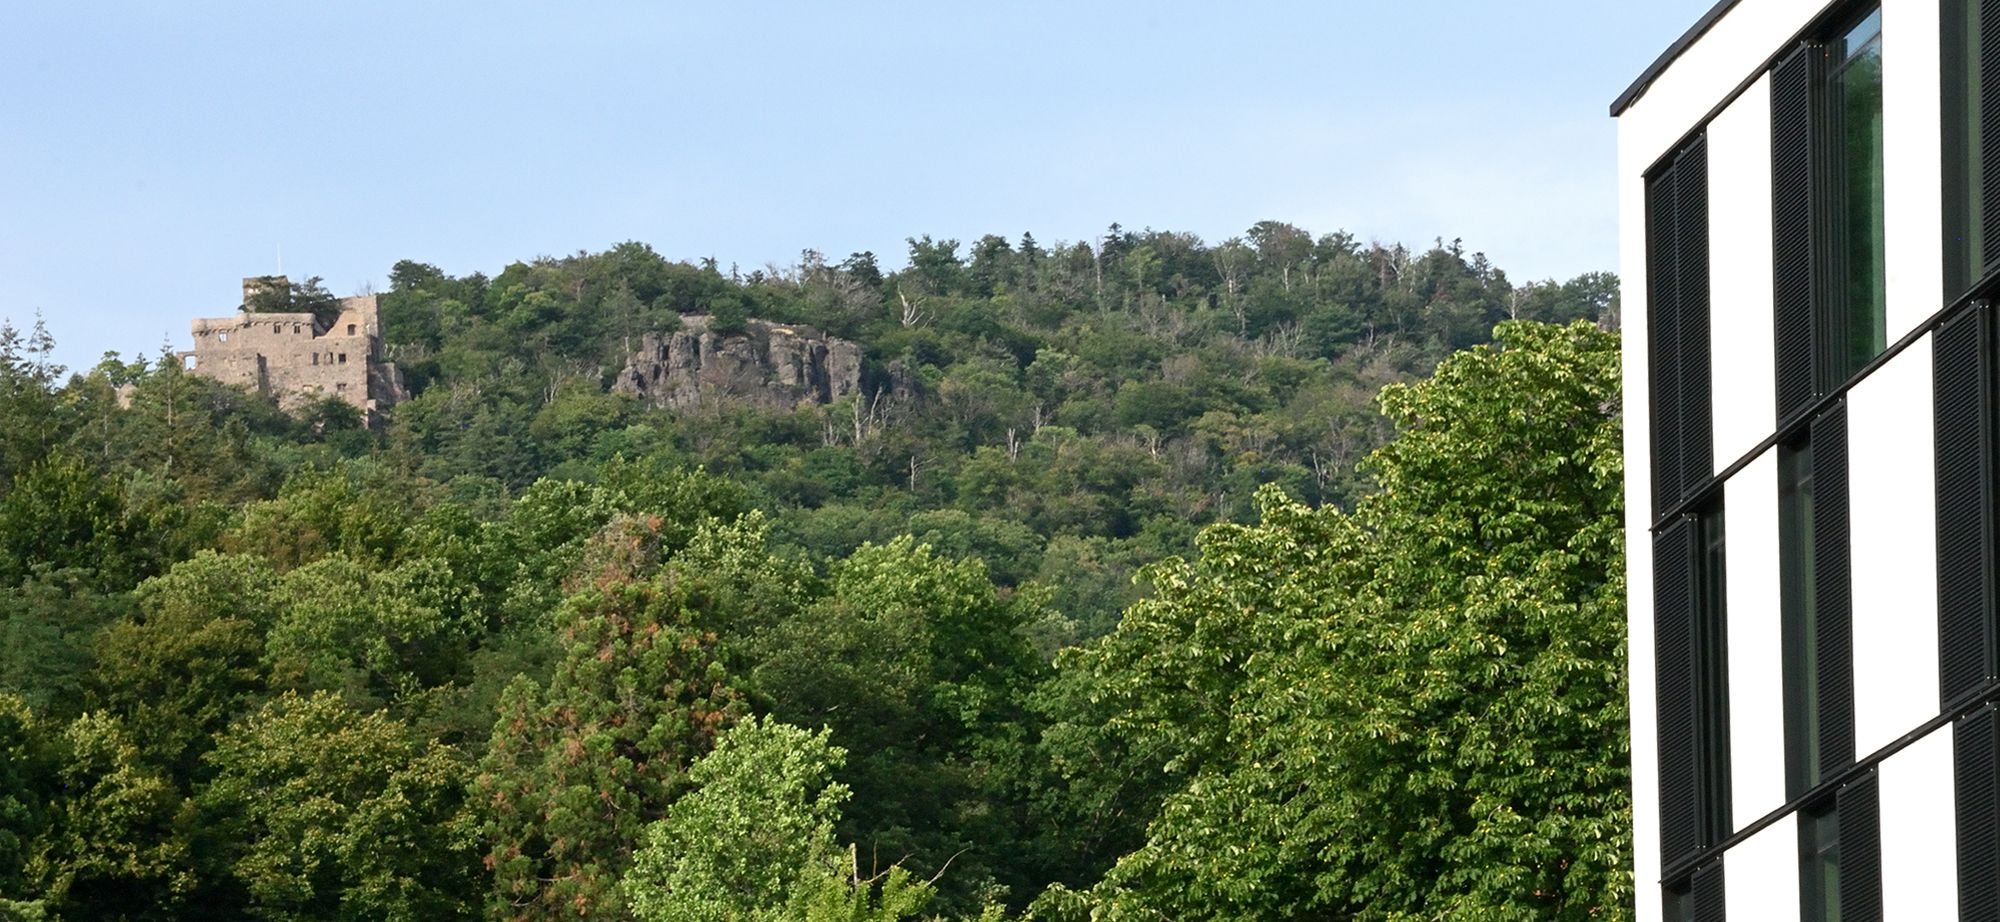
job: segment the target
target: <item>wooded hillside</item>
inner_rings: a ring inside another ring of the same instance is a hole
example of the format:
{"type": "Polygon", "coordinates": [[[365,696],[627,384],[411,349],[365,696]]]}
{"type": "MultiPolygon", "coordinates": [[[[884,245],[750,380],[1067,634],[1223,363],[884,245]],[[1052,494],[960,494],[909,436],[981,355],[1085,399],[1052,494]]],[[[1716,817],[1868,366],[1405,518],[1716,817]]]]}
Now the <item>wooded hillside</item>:
{"type": "Polygon", "coordinates": [[[1420,252],[1266,222],[1224,243],[1116,227],[1091,244],[913,239],[903,269],[865,253],[753,270],[667,260],[638,242],[458,277],[414,260],[396,264],[381,303],[384,340],[413,392],[378,432],[337,399],[294,416],[162,360],[109,358],[86,373],[51,368],[40,328],[0,336],[0,919],[859,919],[1628,918],[1615,278],[1521,284],[1453,243],[1420,252]],[[726,398],[669,410],[612,390],[630,355],[692,314],[724,335],[762,322],[812,327],[861,347],[860,391],[795,406],[726,398]]]}

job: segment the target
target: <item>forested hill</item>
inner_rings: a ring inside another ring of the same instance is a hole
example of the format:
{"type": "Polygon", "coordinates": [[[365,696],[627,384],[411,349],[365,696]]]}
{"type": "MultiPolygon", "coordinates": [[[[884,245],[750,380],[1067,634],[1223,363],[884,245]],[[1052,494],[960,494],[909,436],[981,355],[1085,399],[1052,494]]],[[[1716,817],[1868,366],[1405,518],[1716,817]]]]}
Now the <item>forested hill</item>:
{"type": "Polygon", "coordinates": [[[1495,323],[1512,318],[1560,323],[1583,318],[1616,327],[1616,278],[1606,273],[1516,285],[1481,255],[1443,244],[1422,252],[1266,221],[1216,246],[1188,234],[1110,228],[1095,246],[985,237],[968,246],[924,237],[911,240],[905,269],[887,274],[871,252],[832,262],[808,250],[795,265],[750,271],[668,261],[642,244],[509,266],[496,277],[449,277],[421,263],[398,263],[383,305],[386,340],[419,398],[397,409],[388,444],[399,467],[436,482],[508,496],[542,475],[589,480],[611,458],[664,458],[731,478],[775,516],[776,539],[828,558],[908,532],[950,554],[980,556],[1003,586],[1039,578],[1086,635],[1103,632],[1129,600],[1135,566],[1188,550],[1201,525],[1254,518],[1254,490],[1267,482],[1308,503],[1347,505],[1364,486],[1355,464],[1388,433],[1373,401],[1383,385],[1425,375],[1447,354],[1485,341],[1495,323]],[[827,407],[782,413],[746,406],[689,414],[647,412],[607,388],[645,333],[677,329],[680,316],[699,313],[728,328],[750,318],[811,326],[863,346],[864,393],[827,407]]]}
{"type": "MultiPolygon", "coordinates": [[[[74,375],[50,366],[47,334],[0,326],[0,919],[632,919],[658,920],[1630,918],[1614,278],[1520,284],[1454,244],[1420,252],[1266,222],[1215,246],[1181,233],[1112,231],[1092,244],[912,239],[904,268],[886,272],[871,253],[752,271],[670,261],[639,242],[460,277],[405,260],[379,301],[385,342],[411,393],[377,430],[335,398],[288,413],[162,358],[108,359],[74,375]],[[858,387],[802,402],[718,399],[666,410],[613,389],[631,354],[695,316],[709,331],[810,327],[860,347],[858,387]]],[[[315,280],[292,294],[325,304],[315,280]]]]}

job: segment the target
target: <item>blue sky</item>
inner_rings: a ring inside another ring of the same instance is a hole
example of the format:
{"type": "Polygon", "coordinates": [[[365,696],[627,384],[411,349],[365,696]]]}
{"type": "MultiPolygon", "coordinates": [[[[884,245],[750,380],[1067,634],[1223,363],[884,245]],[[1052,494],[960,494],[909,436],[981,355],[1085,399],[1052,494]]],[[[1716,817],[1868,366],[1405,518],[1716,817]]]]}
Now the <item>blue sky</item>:
{"type": "Polygon", "coordinates": [[[1390,242],[1459,237],[1522,280],[1615,268],[1614,134],[1607,103],[1710,4],[1712,0],[1483,2],[850,2],[340,3],[11,0],[0,7],[0,317],[47,317],[64,364],[88,368],[105,349],[135,354],[187,342],[188,319],[230,311],[241,275],[321,275],[336,294],[385,285],[389,266],[408,257],[457,273],[496,272],[512,261],[643,240],[671,258],[790,264],[808,246],[835,256],[870,249],[899,266],[908,236],[1090,239],[1113,221],[1225,239],[1266,217],[1390,242]]]}

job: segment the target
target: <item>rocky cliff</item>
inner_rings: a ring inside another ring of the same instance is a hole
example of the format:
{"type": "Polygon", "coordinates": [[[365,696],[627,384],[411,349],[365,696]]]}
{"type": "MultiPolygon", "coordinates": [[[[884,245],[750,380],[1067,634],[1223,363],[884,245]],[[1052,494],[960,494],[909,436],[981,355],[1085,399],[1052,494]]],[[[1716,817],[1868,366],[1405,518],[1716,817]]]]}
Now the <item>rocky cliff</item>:
{"type": "Polygon", "coordinates": [[[709,316],[683,316],[684,329],[668,333],[648,333],[617,377],[613,391],[634,395],[658,408],[688,409],[715,403],[749,403],[781,407],[824,404],[861,391],[862,349],[855,343],[826,336],[809,327],[780,325],[751,319],[742,333],[717,333],[709,316]]]}

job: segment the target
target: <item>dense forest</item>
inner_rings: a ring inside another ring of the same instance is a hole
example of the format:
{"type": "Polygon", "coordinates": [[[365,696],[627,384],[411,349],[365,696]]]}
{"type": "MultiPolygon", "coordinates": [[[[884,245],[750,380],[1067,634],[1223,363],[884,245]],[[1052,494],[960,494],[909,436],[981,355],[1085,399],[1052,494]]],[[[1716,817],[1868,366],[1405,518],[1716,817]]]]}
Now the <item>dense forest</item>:
{"type": "Polygon", "coordinates": [[[170,354],[61,370],[42,327],[0,329],[0,919],[634,919],[655,920],[1628,918],[1632,892],[1624,716],[1616,279],[1604,274],[1522,285],[1454,242],[1419,251],[1267,222],[1218,245],[1184,234],[1118,228],[1089,243],[914,238],[899,270],[868,253],[757,269],[669,261],[638,242],[459,277],[414,260],[395,264],[380,302],[385,344],[413,393],[378,426],[333,398],[294,412],[185,370],[170,354]],[[809,326],[862,347],[861,392],[798,408],[725,401],[661,410],[610,388],[637,343],[698,313],[723,332],[757,320],[809,326]]]}

